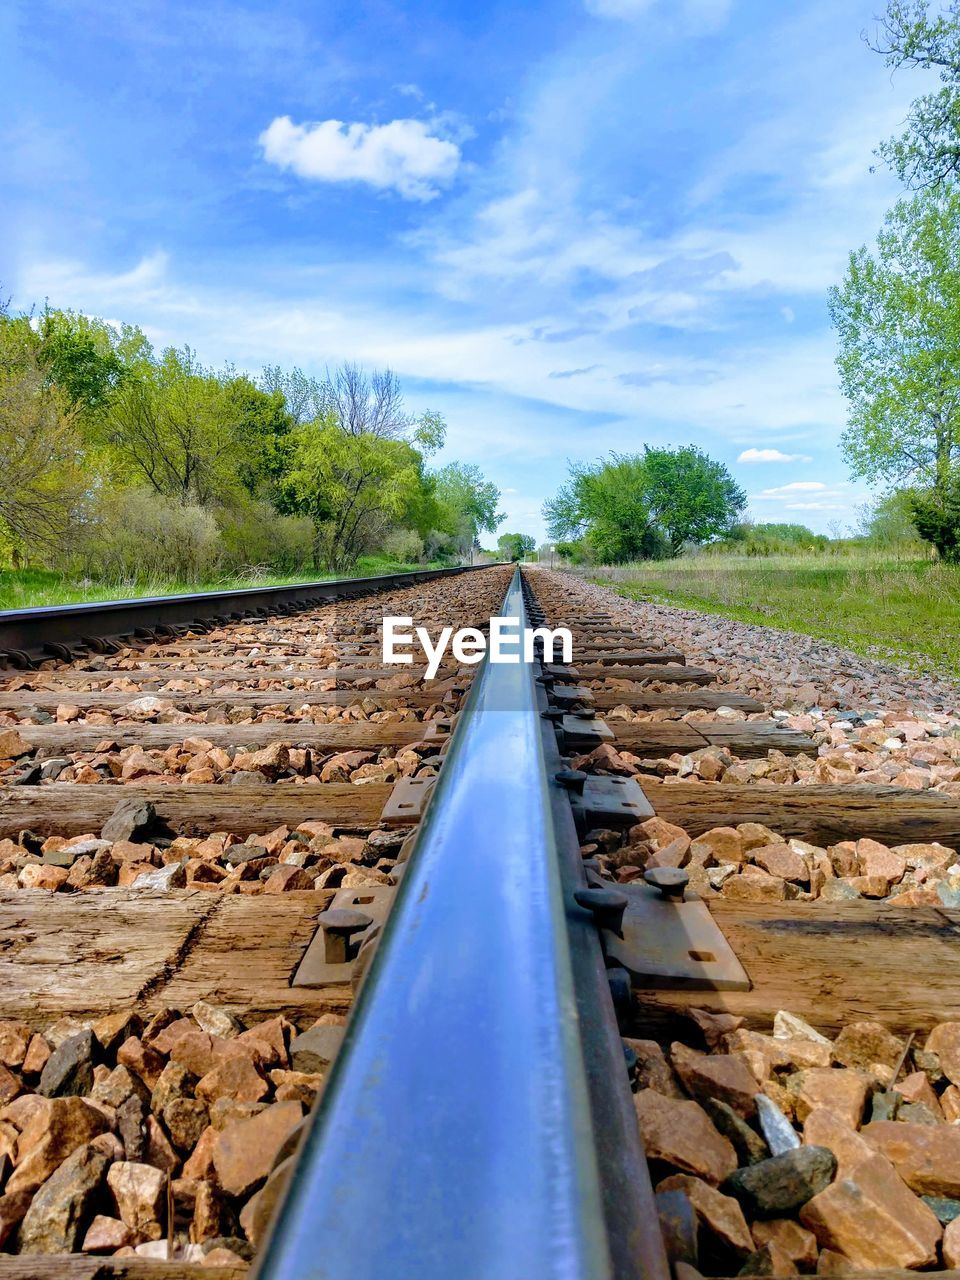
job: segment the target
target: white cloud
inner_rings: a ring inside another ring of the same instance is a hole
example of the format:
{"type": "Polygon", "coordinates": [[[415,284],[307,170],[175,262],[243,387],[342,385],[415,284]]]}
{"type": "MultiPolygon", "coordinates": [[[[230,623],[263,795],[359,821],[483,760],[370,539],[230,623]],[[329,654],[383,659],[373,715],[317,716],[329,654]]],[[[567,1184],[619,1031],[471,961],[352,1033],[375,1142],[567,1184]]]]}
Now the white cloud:
{"type": "Polygon", "coordinates": [[[751,446],[740,453],[737,459],[737,463],[782,463],[811,462],[811,457],[798,454],[787,454],[775,448],[767,448],[759,449],[751,446]]]}
{"type": "Polygon", "coordinates": [[[794,482],[781,486],[764,490],[754,497],[761,499],[773,499],[786,498],[805,493],[815,493],[825,491],[829,488],[825,483],[817,481],[794,482]]]}
{"type": "MultiPolygon", "coordinates": [[[[584,0],[586,10],[595,16],[626,21],[634,21],[644,16],[658,5],[658,0],[584,0]]],[[[683,0],[679,7],[683,16],[688,22],[700,24],[705,30],[715,29],[725,22],[732,6],[732,0],[683,0]]],[[[674,8],[671,3],[667,8],[674,8]]]]}
{"type": "Polygon", "coordinates": [[[381,190],[392,189],[406,199],[428,201],[439,195],[439,188],[452,180],[460,164],[461,152],[457,144],[434,134],[425,122],[412,119],[398,119],[384,125],[348,124],[334,119],[301,125],[293,122],[289,116],[276,117],[259,137],[265,160],[284,170],[291,170],[302,178],[327,182],[361,181],[381,190]]]}

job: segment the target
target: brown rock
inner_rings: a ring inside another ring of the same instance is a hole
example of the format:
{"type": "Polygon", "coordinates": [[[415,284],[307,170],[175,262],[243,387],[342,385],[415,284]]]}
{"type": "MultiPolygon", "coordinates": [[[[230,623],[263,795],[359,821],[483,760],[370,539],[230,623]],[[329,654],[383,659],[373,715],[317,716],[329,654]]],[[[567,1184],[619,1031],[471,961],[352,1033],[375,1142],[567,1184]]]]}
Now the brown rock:
{"type": "Polygon", "coordinates": [[[34,749],[22,738],[17,730],[12,728],[0,729],[0,759],[15,759],[30,752],[34,749]]]}
{"type": "Polygon", "coordinates": [[[34,1193],[32,1189],[12,1192],[8,1190],[0,1198],[0,1249],[4,1248],[16,1230],[30,1206],[34,1193]]]}
{"type": "Polygon", "coordinates": [[[107,1182],[115,1201],[119,1216],[138,1241],[161,1240],[166,1213],[166,1196],[167,1176],[163,1171],[148,1164],[128,1161],[119,1161],[111,1166],[107,1175],[107,1182]]]}
{"type": "Polygon", "coordinates": [[[684,1087],[693,1098],[701,1102],[708,1098],[723,1101],[744,1118],[752,1117],[756,1109],[754,1098],[757,1091],[757,1083],[745,1060],[736,1054],[700,1054],[677,1041],[671,1047],[670,1053],[673,1066],[684,1087]]]}
{"type": "Polygon", "coordinates": [[[43,1036],[36,1034],[31,1039],[23,1063],[22,1070],[24,1075],[28,1076],[41,1074],[44,1067],[52,1054],[52,1048],[43,1036]]]}
{"type": "Polygon", "coordinates": [[[877,1062],[892,1067],[898,1063],[903,1053],[904,1042],[893,1035],[881,1023],[864,1021],[846,1024],[834,1042],[833,1049],[834,1061],[848,1067],[868,1068],[877,1062]]]}
{"type": "Polygon", "coordinates": [[[916,1071],[904,1077],[894,1086],[894,1090],[902,1096],[907,1103],[918,1103],[923,1105],[939,1120],[946,1119],[937,1095],[933,1089],[925,1072],[921,1071],[916,1071]]]}
{"type": "Polygon", "coordinates": [[[670,1176],[659,1183],[656,1188],[657,1194],[670,1190],[681,1190],[686,1194],[696,1213],[699,1221],[721,1244],[734,1250],[739,1256],[744,1257],[753,1251],[754,1244],[740,1205],[734,1198],[724,1195],[701,1179],[681,1174],[670,1176]]]}
{"type": "Polygon", "coordinates": [[[296,1156],[289,1156],[273,1169],[264,1185],[246,1202],[239,1216],[241,1226],[249,1242],[257,1247],[265,1237],[275,1210],[283,1195],[296,1162],[296,1156]]]}
{"type": "Polygon", "coordinates": [[[770,1242],[775,1242],[799,1270],[806,1272],[812,1271],[816,1266],[818,1251],[816,1239],[812,1232],[790,1219],[779,1218],[756,1221],[751,1229],[754,1242],[759,1249],[770,1242]]]}
{"type": "Polygon", "coordinates": [[[686,1011],[687,1015],[696,1025],[702,1033],[706,1042],[708,1049],[715,1050],[720,1047],[725,1037],[740,1029],[745,1023],[745,1018],[725,1013],[715,1013],[699,1009],[691,1008],[686,1011]]]}
{"type": "Polygon", "coordinates": [[[644,1146],[649,1159],[663,1161],[681,1171],[696,1174],[715,1186],[737,1167],[737,1161],[733,1146],[720,1135],[699,1104],[665,1097],[650,1089],[643,1089],[633,1096],[644,1146]]]}
{"type": "Polygon", "coordinates": [[[653,817],[631,828],[630,836],[647,840],[655,851],[679,839],[689,840],[687,833],[681,828],[659,817],[653,817]]]}
{"type": "Polygon", "coordinates": [[[853,1128],[857,1128],[862,1120],[867,1094],[867,1082],[863,1076],[853,1070],[830,1068],[812,1068],[797,1073],[788,1079],[786,1088],[794,1098],[795,1114],[802,1123],[813,1109],[821,1107],[834,1111],[853,1128]]]}
{"type": "Polygon", "coordinates": [[[636,1085],[638,1089],[651,1088],[666,1096],[679,1098],[683,1096],[661,1046],[656,1041],[625,1038],[625,1042],[637,1055],[636,1085]]]}
{"type": "Polygon", "coordinates": [[[5,1106],[23,1092],[23,1086],[17,1076],[0,1063],[0,1106],[5,1106]]]}
{"type": "Polygon", "coordinates": [[[79,1247],[96,1196],[109,1163],[109,1157],[96,1149],[92,1142],[79,1147],[61,1164],[36,1193],[22,1222],[20,1230],[20,1248],[22,1253],[45,1254],[71,1253],[79,1247]]]}
{"type": "Polygon", "coordinates": [[[838,1162],[839,1176],[845,1176],[846,1172],[873,1156],[875,1149],[840,1116],[836,1112],[819,1106],[806,1116],[803,1129],[803,1142],[809,1145],[825,1147],[834,1152],[838,1162]]]}
{"type": "Polygon", "coordinates": [[[179,1168],[180,1160],[173,1148],[161,1123],[152,1115],[147,1115],[145,1123],[145,1161],[171,1175],[179,1168]]]}
{"type": "Polygon", "coordinates": [[[960,1022],[945,1022],[934,1027],[928,1036],[925,1047],[927,1051],[938,1055],[943,1072],[952,1083],[960,1085],[960,1022]]]}
{"type": "Polygon", "coordinates": [[[185,1162],[182,1170],[184,1178],[193,1179],[208,1179],[214,1176],[213,1151],[219,1131],[210,1124],[204,1131],[197,1143],[193,1152],[185,1162]]]}
{"type": "Polygon", "coordinates": [[[250,1058],[242,1054],[224,1060],[200,1079],[195,1091],[197,1098],[210,1103],[224,1096],[238,1101],[256,1102],[266,1098],[269,1092],[269,1086],[250,1058]]]}
{"type": "Polygon", "coordinates": [[[122,1220],[98,1214],[92,1221],[84,1236],[81,1248],[83,1253],[104,1254],[111,1253],[132,1243],[134,1239],[133,1234],[122,1220]]]}
{"type": "Polygon", "coordinates": [[[284,744],[276,742],[261,750],[253,752],[239,752],[233,760],[233,769],[238,772],[242,771],[259,772],[272,781],[289,766],[289,748],[284,744]]]}
{"type": "Polygon", "coordinates": [[[304,870],[295,866],[287,865],[279,865],[270,875],[263,885],[263,892],[269,894],[275,894],[301,890],[312,890],[314,877],[304,870]]]}
{"type": "Polygon", "coordinates": [[[939,1097],[939,1103],[946,1122],[953,1124],[960,1119],[960,1090],[957,1086],[950,1084],[939,1097]]]}
{"type": "Polygon", "coordinates": [[[886,881],[888,885],[899,882],[905,873],[907,865],[906,859],[886,846],[872,839],[859,839],[856,844],[856,854],[859,861],[860,875],[868,877],[879,877],[886,881]]]}
{"type": "Polygon", "coordinates": [[[17,1164],[6,1185],[5,1191],[36,1190],[78,1148],[107,1130],[110,1126],[102,1114],[78,1096],[48,1099],[44,1107],[37,1110],[20,1134],[17,1147],[17,1164]]]}
{"type": "Polygon", "coordinates": [[[723,882],[721,893],[724,897],[735,901],[758,902],[783,901],[796,894],[789,891],[787,882],[779,877],[773,876],[756,866],[748,866],[738,875],[732,875],[723,882]]]}
{"type": "Polygon", "coordinates": [[[767,844],[776,844],[781,842],[781,836],[762,824],[751,822],[737,824],[737,830],[741,838],[743,848],[748,851],[767,844]]]}
{"type": "Polygon", "coordinates": [[[288,1049],[289,1035],[296,1030],[288,1020],[280,1016],[257,1023],[237,1036],[237,1042],[251,1050],[258,1060],[259,1065],[267,1067],[286,1066],[289,1060],[288,1049]]]}
{"type": "Polygon", "coordinates": [[[874,1121],[863,1128],[862,1137],[891,1162],[902,1179],[916,1194],[960,1198],[960,1129],[952,1125],[913,1124],[896,1121],[874,1121]]]}
{"type": "Polygon", "coordinates": [[[137,1037],[131,1036],[122,1043],[117,1053],[118,1064],[128,1067],[150,1090],[154,1088],[165,1064],[162,1056],[151,1045],[146,1045],[137,1037]]]}
{"type": "MultiPolygon", "coordinates": [[[[697,836],[694,844],[708,848],[714,863],[741,863],[744,858],[744,850],[743,841],[738,831],[731,827],[717,827],[697,836]]],[[[691,857],[695,856],[691,848],[691,857]]]]}
{"type": "Polygon", "coordinates": [[[930,1265],[936,1261],[941,1228],[933,1212],[906,1188],[888,1161],[874,1156],[858,1165],[808,1202],[800,1211],[801,1222],[813,1231],[820,1245],[841,1252],[859,1269],[914,1268],[930,1265]]]}
{"type": "Polygon", "coordinates": [[[808,882],[810,877],[809,869],[804,859],[785,843],[758,846],[752,853],[754,862],[772,875],[787,881],[804,884],[808,882]]]}
{"type": "Polygon", "coordinates": [[[769,1239],[760,1249],[751,1254],[738,1273],[739,1276],[789,1276],[797,1274],[797,1269],[791,1257],[783,1250],[778,1241],[769,1239]]]}
{"type": "Polygon", "coordinates": [[[960,1268],[960,1218],[955,1218],[945,1227],[941,1245],[944,1265],[949,1268],[954,1269],[960,1268]]]}
{"type": "Polygon", "coordinates": [[[22,1023],[4,1019],[0,1024],[0,1064],[10,1068],[18,1069],[22,1067],[33,1033],[29,1027],[22,1023]]]}
{"type": "Polygon", "coordinates": [[[221,1235],[221,1222],[223,1210],[223,1201],[210,1181],[202,1181],[198,1184],[193,1217],[189,1231],[189,1238],[192,1243],[201,1243],[221,1235]]]}
{"type": "Polygon", "coordinates": [[[308,1073],[279,1069],[269,1071],[270,1082],[274,1085],[274,1096],[276,1101],[296,1101],[302,1103],[308,1109],[314,1105],[317,1095],[321,1092],[325,1078],[323,1073],[308,1073]]]}
{"type": "Polygon", "coordinates": [[[286,1136],[301,1121],[303,1110],[298,1102],[283,1102],[272,1105],[251,1119],[238,1121],[228,1125],[217,1137],[213,1150],[213,1161],[219,1183],[228,1194],[245,1198],[265,1179],[286,1136]]]}

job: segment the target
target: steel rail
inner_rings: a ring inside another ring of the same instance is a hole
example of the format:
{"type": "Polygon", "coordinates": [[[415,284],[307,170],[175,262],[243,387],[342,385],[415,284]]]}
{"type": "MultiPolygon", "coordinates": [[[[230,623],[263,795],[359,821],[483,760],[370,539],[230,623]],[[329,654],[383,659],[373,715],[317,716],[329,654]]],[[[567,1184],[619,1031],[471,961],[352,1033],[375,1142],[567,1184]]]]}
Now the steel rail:
{"type": "Polygon", "coordinates": [[[88,639],[106,639],[197,623],[226,622],[257,614],[263,615],[301,609],[491,567],[483,565],[406,572],[353,579],[331,579],[286,585],[63,605],[0,611],[0,658],[20,667],[42,656],[70,656],[64,651],[88,639]]]}
{"type": "MultiPolygon", "coordinates": [[[[270,1234],[258,1258],[259,1280],[607,1280],[640,1276],[660,1280],[669,1277],[630,1099],[629,1086],[596,928],[572,897],[578,849],[569,803],[549,774],[539,689],[533,665],[485,663],[478,671],[382,935],[270,1234]],[[627,1152],[616,1152],[611,1183],[601,1124],[627,1152]]],[[[527,621],[519,570],[502,605],[502,615],[527,621]]]]}

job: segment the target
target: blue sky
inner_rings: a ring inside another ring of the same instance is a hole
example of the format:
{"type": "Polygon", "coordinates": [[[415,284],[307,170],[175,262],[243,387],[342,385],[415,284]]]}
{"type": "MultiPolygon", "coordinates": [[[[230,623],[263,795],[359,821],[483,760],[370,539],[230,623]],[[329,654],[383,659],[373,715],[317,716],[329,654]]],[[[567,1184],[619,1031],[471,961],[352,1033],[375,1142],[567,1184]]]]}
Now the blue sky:
{"type": "Polygon", "coordinates": [[[886,171],[871,172],[874,145],[899,127],[910,99],[928,86],[919,75],[892,76],[862,42],[881,0],[556,0],[322,4],[307,0],[242,5],[190,0],[26,0],[0,7],[6,86],[0,129],[0,287],[21,307],[44,300],[143,326],[158,345],[190,343],[208,364],[296,364],[318,373],[346,358],[397,370],[412,408],[441,410],[450,424],[445,456],[477,462],[503,490],[507,524],[542,536],[541,503],[564,479],[567,462],[654,444],[696,443],[732,467],[757,518],[848,525],[868,490],[850,482],[836,444],[844,422],[825,298],[852,248],[873,238],[898,189],[886,171]]]}

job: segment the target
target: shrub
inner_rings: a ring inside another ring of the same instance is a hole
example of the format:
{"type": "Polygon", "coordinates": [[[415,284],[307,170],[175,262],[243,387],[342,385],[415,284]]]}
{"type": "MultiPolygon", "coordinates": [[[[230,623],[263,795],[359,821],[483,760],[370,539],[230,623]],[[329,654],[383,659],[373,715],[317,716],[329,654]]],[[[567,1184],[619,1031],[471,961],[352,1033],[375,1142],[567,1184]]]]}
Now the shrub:
{"type": "Polygon", "coordinates": [[[222,545],[223,564],[231,570],[241,572],[257,566],[268,566],[282,573],[297,573],[309,568],[312,560],[313,525],[306,517],[279,515],[268,502],[252,502],[219,510],[216,514],[222,545]]]}
{"type": "Polygon", "coordinates": [[[386,556],[404,564],[418,564],[423,562],[424,550],[424,542],[414,530],[399,528],[392,530],[383,540],[383,551],[386,556]]]}
{"type": "Polygon", "coordinates": [[[55,557],[66,568],[77,569],[92,578],[143,580],[154,578],[194,579],[203,582],[222,568],[224,556],[221,538],[214,515],[197,506],[182,504],[144,489],[103,490],[91,500],[72,548],[63,550],[55,557]]]}

